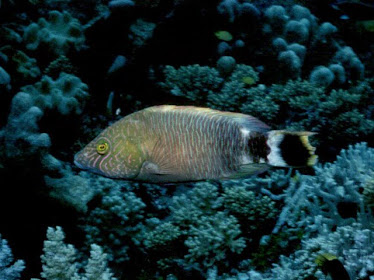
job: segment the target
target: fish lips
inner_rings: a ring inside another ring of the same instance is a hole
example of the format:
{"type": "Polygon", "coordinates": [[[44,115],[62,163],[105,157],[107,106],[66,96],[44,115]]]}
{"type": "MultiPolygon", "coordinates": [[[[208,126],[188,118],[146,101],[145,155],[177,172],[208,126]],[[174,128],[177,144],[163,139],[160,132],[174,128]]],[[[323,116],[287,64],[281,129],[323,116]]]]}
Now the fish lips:
{"type": "Polygon", "coordinates": [[[84,165],[79,161],[79,157],[81,153],[82,152],[79,152],[75,154],[74,159],[74,164],[79,168],[85,170],[89,169],[88,167],[84,165]]]}

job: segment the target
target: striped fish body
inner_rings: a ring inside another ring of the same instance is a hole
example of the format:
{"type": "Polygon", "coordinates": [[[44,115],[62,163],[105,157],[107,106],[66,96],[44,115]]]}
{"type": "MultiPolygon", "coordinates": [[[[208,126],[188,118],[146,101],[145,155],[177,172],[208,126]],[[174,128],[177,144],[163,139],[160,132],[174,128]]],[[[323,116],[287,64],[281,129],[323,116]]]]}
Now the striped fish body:
{"type": "Polygon", "coordinates": [[[140,112],[133,118],[138,118],[139,122],[144,124],[143,129],[143,139],[153,139],[143,146],[147,157],[136,179],[140,180],[158,182],[192,181],[208,179],[232,178],[243,166],[251,163],[256,164],[260,162],[259,156],[250,154],[248,143],[249,137],[255,135],[259,140],[262,138],[263,149],[266,149],[266,140],[263,133],[268,131],[268,127],[263,123],[252,117],[243,114],[224,112],[204,108],[168,106],[159,106],[149,108],[140,112]]]}
{"type": "MultiPolygon", "coordinates": [[[[106,129],[101,133],[81,151],[76,154],[75,161],[77,166],[109,177],[159,183],[193,181],[212,179],[240,178],[265,171],[270,165],[277,165],[271,155],[269,143],[269,135],[273,135],[272,145],[277,145],[281,142],[278,138],[283,133],[272,133],[267,125],[252,116],[197,107],[164,105],[151,107],[134,113],[125,117],[106,129]]],[[[278,166],[287,165],[282,162],[278,166]]]]}

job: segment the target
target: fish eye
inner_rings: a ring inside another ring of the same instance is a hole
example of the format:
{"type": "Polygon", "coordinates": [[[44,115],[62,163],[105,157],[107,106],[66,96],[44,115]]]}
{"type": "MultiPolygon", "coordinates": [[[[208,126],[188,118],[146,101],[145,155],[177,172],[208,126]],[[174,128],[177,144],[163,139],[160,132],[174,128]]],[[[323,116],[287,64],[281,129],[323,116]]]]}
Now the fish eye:
{"type": "Polygon", "coordinates": [[[103,141],[99,141],[97,144],[96,149],[99,154],[103,155],[107,153],[109,149],[109,144],[107,142],[103,141]]]}

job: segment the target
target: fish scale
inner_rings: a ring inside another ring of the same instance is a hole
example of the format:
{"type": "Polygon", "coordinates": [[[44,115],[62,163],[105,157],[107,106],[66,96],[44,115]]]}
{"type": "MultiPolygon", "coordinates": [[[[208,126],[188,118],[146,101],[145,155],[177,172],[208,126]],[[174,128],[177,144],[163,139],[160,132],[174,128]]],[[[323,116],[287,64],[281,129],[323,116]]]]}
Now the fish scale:
{"type": "MultiPolygon", "coordinates": [[[[179,109],[152,115],[152,125],[158,127],[158,133],[163,147],[168,147],[175,159],[175,170],[189,176],[194,176],[198,178],[207,177],[213,178],[220,173],[228,173],[233,171],[239,164],[239,159],[237,145],[243,142],[239,134],[239,127],[235,121],[231,121],[226,117],[222,117],[218,115],[214,116],[207,115],[204,111],[193,112],[179,109]],[[180,134],[181,127],[185,127],[185,133],[180,134]],[[180,142],[175,139],[179,137],[180,142]],[[212,158],[216,160],[212,163],[212,158]],[[219,141],[215,141],[218,137],[219,141]]],[[[164,156],[169,151],[163,151],[164,156]]],[[[151,158],[155,161],[164,159],[159,159],[151,158]]]]}

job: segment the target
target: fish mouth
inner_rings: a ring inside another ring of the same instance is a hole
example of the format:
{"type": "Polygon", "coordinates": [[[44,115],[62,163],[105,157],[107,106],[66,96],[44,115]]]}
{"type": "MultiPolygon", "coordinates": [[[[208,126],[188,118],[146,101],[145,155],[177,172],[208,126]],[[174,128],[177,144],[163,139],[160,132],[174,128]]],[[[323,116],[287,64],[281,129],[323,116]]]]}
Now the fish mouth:
{"type": "Polygon", "coordinates": [[[74,164],[79,168],[85,170],[87,169],[87,167],[81,164],[78,159],[79,153],[77,153],[74,157],[74,164]]]}

